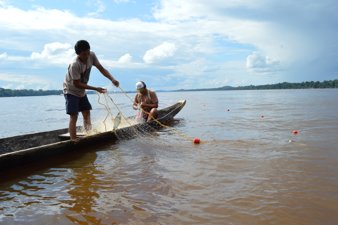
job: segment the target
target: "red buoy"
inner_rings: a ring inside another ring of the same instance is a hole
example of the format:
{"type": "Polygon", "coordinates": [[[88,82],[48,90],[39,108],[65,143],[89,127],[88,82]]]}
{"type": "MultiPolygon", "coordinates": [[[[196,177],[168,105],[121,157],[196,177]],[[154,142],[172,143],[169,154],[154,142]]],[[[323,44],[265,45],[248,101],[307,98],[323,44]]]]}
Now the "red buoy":
{"type": "Polygon", "coordinates": [[[297,130],[293,130],[292,133],[294,135],[298,135],[299,133],[299,131],[297,130]]]}
{"type": "Polygon", "coordinates": [[[193,139],[194,144],[200,144],[200,139],[198,138],[194,138],[194,141],[193,139]]]}

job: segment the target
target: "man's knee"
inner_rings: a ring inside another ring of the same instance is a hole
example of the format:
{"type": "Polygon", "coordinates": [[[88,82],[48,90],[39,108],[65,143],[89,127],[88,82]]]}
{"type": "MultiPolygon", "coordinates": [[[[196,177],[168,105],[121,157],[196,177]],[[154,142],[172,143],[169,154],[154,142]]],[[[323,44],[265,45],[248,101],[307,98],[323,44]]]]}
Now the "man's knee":
{"type": "Polygon", "coordinates": [[[150,114],[154,117],[158,116],[157,115],[157,109],[156,108],[152,108],[150,112],[150,114]]]}
{"type": "Polygon", "coordinates": [[[70,114],[70,118],[72,121],[76,121],[78,117],[78,114],[76,113],[72,113],[74,114],[70,114]]]}
{"type": "Polygon", "coordinates": [[[86,120],[90,119],[90,111],[88,110],[89,111],[85,110],[87,111],[82,111],[83,118],[86,120]]]}

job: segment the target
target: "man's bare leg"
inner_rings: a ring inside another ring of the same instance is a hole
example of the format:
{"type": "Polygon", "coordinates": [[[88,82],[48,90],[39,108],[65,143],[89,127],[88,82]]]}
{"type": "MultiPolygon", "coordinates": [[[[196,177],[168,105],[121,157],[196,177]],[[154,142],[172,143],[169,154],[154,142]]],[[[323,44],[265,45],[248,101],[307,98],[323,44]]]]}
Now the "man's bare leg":
{"type": "Polygon", "coordinates": [[[70,139],[72,140],[76,140],[76,124],[78,116],[78,114],[70,114],[69,129],[70,139]]]}
{"type": "Polygon", "coordinates": [[[149,121],[157,117],[157,109],[156,108],[152,108],[148,116],[147,121],[149,121]]]}
{"type": "Polygon", "coordinates": [[[82,111],[84,126],[84,127],[87,132],[91,130],[92,128],[90,115],[90,111],[88,110],[84,111],[82,111]]]}

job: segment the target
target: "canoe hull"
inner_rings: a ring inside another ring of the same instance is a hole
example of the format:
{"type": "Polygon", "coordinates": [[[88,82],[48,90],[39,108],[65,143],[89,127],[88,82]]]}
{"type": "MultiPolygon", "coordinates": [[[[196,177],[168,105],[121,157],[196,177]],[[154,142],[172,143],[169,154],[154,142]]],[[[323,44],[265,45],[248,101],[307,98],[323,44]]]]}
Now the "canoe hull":
{"type": "Polygon", "coordinates": [[[69,140],[62,140],[59,136],[67,132],[67,129],[61,129],[47,132],[43,132],[0,139],[0,168],[7,168],[25,163],[42,160],[47,157],[58,155],[67,152],[82,151],[96,145],[96,146],[114,142],[115,140],[126,139],[134,137],[137,132],[145,132],[149,130],[160,129],[162,125],[170,123],[174,117],[185,105],[186,101],[182,100],[169,107],[159,110],[159,115],[157,120],[146,123],[138,124],[123,128],[83,137],[76,143],[69,140]]]}

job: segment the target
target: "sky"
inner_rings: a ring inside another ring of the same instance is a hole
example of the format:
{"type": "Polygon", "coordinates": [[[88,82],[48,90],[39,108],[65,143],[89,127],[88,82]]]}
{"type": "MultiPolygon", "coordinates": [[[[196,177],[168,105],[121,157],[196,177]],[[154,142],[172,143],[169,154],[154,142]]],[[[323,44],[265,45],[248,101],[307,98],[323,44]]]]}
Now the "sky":
{"type": "MultiPolygon", "coordinates": [[[[111,72],[124,90],[134,90],[136,81],[142,80],[153,90],[168,90],[268,84],[287,82],[320,81],[338,79],[338,0],[282,0],[108,0],[0,0],[0,87],[14,89],[55,89],[60,90],[70,62],[75,57],[74,46],[77,40],[87,40],[103,66],[111,72]]],[[[93,67],[89,84],[109,88],[113,88],[109,81],[93,67]]]]}

